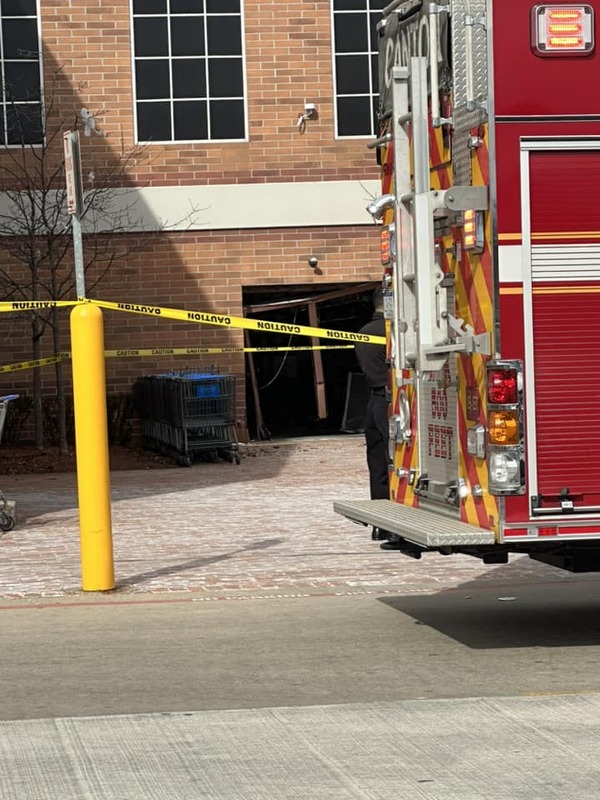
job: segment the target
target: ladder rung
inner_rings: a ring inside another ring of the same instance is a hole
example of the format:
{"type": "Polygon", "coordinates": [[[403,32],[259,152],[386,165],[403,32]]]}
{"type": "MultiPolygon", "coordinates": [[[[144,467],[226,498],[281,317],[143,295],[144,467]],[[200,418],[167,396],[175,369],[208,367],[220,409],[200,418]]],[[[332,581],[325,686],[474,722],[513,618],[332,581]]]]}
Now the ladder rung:
{"type": "Polygon", "coordinates": [[[412,203],[414,198],[414,194],[412,193],[407,193],[409,194],[405,194],[400,197],[400,201],[405,205],[412,203]]]}
{"type": "Polygon", "coordinates": [[[399,116],[397,119],[397,123],[401,126],[402,126],[412,121],[412,114],[413,113],[409,112],[399,116]]]}

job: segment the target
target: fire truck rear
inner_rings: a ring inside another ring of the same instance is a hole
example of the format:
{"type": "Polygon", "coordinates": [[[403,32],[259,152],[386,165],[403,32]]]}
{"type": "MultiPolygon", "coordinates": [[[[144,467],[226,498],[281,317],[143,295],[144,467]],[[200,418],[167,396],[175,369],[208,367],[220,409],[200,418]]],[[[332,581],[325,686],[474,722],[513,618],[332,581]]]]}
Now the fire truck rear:
{"type": "Polygon", "coordinates": [[[531,5],[523,0],[407,0],[389,3],[379,24],[380,132],[370,146],[377,154],[382,173],[382,193],[367,209],[381,225],[383,277],[390,377],[390,500],[335,502],[334,510],[356,522],[376,526],[411,543],[404,550],[417,558],[425,551],[472,554],[487,563],[505,563],[510,553],[526,553],[535,559],[574,571],[600,570],[600,216],[597,193],[600,182],[600,109],[593,89],[597,81],[596,20],[600,0],[581,5],[561,3],[531,5]]]}

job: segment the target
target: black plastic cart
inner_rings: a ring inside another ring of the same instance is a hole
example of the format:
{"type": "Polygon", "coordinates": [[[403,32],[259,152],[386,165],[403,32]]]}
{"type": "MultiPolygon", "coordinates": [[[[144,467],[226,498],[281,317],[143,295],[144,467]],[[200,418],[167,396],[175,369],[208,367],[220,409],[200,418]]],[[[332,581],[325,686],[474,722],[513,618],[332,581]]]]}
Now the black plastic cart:
{"type": "Polygon", "coordinates": [[[190,466],[196,456],[209,460],[223,458],[236,463],[240,463],[239,446],[235,423],[235,376],[188,371],[141,377],[135,384],[134,392],[140,417],[142,438],[148,447],[173,456],[183,465],[190,466]]]}

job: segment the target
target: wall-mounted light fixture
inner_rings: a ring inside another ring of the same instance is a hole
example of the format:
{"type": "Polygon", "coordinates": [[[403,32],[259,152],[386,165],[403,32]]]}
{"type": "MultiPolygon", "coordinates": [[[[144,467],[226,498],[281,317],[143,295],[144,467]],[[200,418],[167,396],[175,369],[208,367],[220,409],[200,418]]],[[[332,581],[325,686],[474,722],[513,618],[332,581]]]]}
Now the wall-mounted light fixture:
{"type": "Polygon", "coordinates": [[[318,119],[318,114],[316,104],[307,102],[304,102],[304,112],[298,115],[297,126],[301,134],[305,133],[306,127],[306,122],[309,120],[314,120],[318,119]]]}

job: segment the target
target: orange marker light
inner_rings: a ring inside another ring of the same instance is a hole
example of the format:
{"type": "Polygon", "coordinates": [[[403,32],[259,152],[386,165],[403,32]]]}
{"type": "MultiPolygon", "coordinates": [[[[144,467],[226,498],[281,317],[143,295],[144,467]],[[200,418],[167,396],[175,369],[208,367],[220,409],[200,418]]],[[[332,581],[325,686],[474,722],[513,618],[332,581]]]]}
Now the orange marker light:
{"type": "Polygon", "coordinates": [[[518,416],[518,412],[516,411],[490,411],[488,417],[488,435],[490,444],[495,445],[517,445],[520,441],[520,429],[518,416]]]}
{"type": "Polygon", "coordinates": [[[391,259],[391,236],[389,228],[382,228],[380,236],[380,241],[381,261],[382,265],[386,265],[390,263],[391,259]]]}

